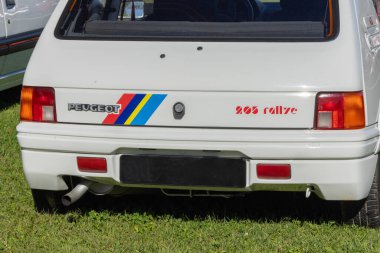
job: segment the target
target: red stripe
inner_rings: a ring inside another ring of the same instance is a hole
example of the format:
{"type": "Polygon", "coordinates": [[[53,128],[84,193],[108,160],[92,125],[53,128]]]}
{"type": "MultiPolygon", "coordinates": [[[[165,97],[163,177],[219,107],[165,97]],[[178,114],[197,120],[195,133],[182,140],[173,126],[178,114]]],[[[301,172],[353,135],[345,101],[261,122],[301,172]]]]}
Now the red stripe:
{"type": "Polygon", "coordinates": [[[24,44],[37,42],[39,38],[40,37],[34,37],[32,38],[19,41],[9,44],[9,47],[13,47],[18,46],[24,44]]]}
{"type": "Polygon", "coordinates": [[[102,124],[104,124],[113,125],[121,114],[125,109],[131,101],[135,95],[136,94],[125,94],[119,99],[120,100],[116,103],[121,105],[121,107],[118,114],[108,114],[108,115],[104,120],[102,124]]]}

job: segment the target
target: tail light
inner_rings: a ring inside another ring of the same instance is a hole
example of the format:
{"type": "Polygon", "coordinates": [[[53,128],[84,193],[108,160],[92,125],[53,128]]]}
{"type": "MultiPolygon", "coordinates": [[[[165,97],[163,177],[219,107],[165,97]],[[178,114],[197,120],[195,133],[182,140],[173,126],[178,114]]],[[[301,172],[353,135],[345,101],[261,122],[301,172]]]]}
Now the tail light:
{"type": "Polygon", "coordinates": [[[55,93],[53,88],[37,87],[33,87],[23,86],[21,94],[21,106],[20,117],[22,121],[50,122],[56,122],[55,94],[55,93]]]}
{"type": "Polygon", "coordinates": [[[365,127],[365,114],[363,96],[362,92],[351,92],[349,93],[320,93],[317,98],[316,126],[316,129],[333,129],[337,130],[350,129],[359,129],[365,127]]]}

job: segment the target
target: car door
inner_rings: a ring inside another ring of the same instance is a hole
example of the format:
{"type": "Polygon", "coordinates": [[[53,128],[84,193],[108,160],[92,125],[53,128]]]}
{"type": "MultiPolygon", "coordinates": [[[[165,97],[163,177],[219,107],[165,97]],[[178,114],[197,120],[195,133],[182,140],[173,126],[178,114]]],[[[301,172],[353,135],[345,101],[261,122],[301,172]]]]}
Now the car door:
{"type": "Polygon", "coordinates": [[[7,77],[7,81],[8,85],[16,85],[16,83],[21,84],[23,74],[25,70],[33,49],[43,28],[48,20],[58,1],[59,0],[1,0],[2,8],[4,10],[3,21],[5,24],[6,40],[8,47],[4,60],[2,72],[1,71],[2,76],[7,77]]]}
{"type": "MultiPolygon", "coordinates": [[[[0,4],[0,76],[4,73],[3,70],[5,62],[6,56],[5,56],[7,52],[6,35],[5,17],[4,13],[3,6],[4,5],[0,4]]],[[[1,83],[0,85],[0,91],[1,89],[1,83]]],[[[4,0],[0,0],[2,1],[4,0]]]]}
{"type": "Polygon", "coordinates": [[[5,15],[7,31],[7,36],[11,37],[12,36],[24,33],[33,31],[40,30],[44,27],[56,5],[59,0],[4,0],[5,8],[5,15]]]}

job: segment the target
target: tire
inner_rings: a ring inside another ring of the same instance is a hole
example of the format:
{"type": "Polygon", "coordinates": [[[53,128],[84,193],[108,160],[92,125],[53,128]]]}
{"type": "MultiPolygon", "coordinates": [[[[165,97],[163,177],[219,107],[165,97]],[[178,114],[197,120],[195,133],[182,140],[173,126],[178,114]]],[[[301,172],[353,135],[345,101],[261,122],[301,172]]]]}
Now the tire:
{"type": "Polygon", "coordinates": [[[54,191],[42,190],[32,189],[32,194],[36,211],[42,213],[61,213],[65,212],[66,208],[62,205],[61,197],[64,193],[65,192],[58,191],[54,191]]]}
{"type": "Polygon", "coordinates": [[[345,202],[341,202],[341,208],[343,221],[344,223],[354,225],[366,227],[376,228],[380,226],[380,191],[379,186],[380,182],[379,161],[378,162],[373,182],[368,196],[366,199],[359,201],[345,202]]]}

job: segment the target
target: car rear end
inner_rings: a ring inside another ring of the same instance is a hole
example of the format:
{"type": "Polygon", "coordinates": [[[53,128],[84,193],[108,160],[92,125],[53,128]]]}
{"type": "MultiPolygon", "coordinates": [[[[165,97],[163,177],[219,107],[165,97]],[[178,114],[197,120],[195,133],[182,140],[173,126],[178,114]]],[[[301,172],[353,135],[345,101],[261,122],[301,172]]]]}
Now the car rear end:
{"type": "MultiPolygon", "coordinates": [[[[60,1],[34,52],[25,77],[21,106],[21,122],[18,128],[18,139],[21,147],[24,171],[30,187],[35,190],[80,192],[79,187],[97,194],[104,194],[136,188],[156,188],[168,195],[176,193],[211,195],[240,193],[260,190],[313,192],[325,200],[361,200],[368,196],[377,165],[377,149],[379,132],[377,126],[378,88],[365,73],[371,64],[373,72],[379,67],[368,58],[376,49],[376,31],[361,39],[361,30],[378,26],[378,22],[373,26],[363,28],[357,21],[358,15],[374,16],[374,8],[362,3],[332,0],[232,1],[161,0],[149,1],[74,1],[60,1]]],[[[65,203],[69,204],[79,196],[70,195],[65,203]]]]}

